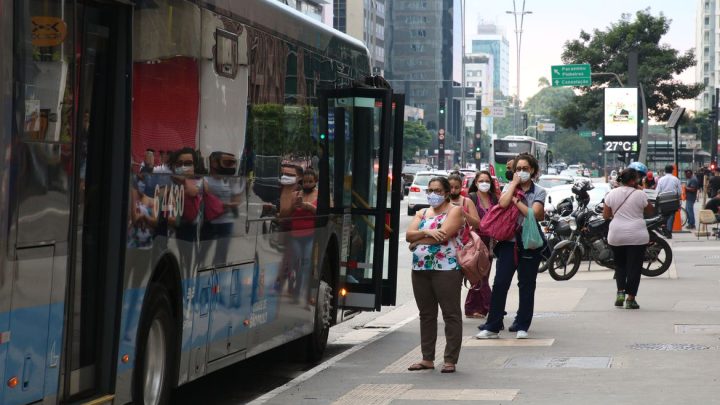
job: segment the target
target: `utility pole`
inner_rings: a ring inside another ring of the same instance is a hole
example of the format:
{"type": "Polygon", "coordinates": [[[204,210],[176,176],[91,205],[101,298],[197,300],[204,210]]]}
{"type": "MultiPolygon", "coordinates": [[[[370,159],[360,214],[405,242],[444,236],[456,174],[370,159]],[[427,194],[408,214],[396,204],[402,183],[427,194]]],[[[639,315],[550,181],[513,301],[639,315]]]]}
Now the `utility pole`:
{"type": "Polygon", "coordinates": [[[475,130],[474,157],[476,164],[476,169],[479,170],[481,162],[482,157],[481,153],[482,135],[482,92],[481,95],[476,97],[476,109],[475,126],[475,130]]]}
{"type": "Polygon", "coordinates": [[[465,28],[465,12],[466,0],[462,0],[461,9],[461,23],[462,35],[461,33],[462,49],[461,51],[462,55],[462,76],[461,85],[462,89],[461,108],[461,131],[460,138],[461,142],[460,149],[460,157],[459,161],[461,167],[465,167],[465,149],[466,119],[466,96],[465,92],[466,82],[466,65],[465,56],[466,52],[465,28]]]}
{"type": "Polygon", "coordinates": [[[519,134],[520,120],[519,110],[520,102],[520,76],[521,46],[524,20],[524,16],[528,14],[532,14],[532,11],[525,11],[525,0],[523,0],[521,10],[517,12],[516,0],[513,0],[513,11],[506,11],[507,14],[514,14],[517,53],[516,57],[517,59],[516,68],[516,78],[517,82],[515,103],[514,120],[513,119],[514,127],[514,133],[515,135],[519,134]],[[518,21],[518,16],[519,18],[519,24],[518,21]]]}
{"type": "Polygon", "coordinates": [[[718,113],[719,111],[718,104],[720,101],[720,88],[715,88],[715,94],[712,99],[712,111],[715,111],[710,115],[712,116],[711,129],[711,146],[710,144],[711,163],[715,163],[717,166],[717,160],[718,156],[717,152],[718,130],[718,113]]]}

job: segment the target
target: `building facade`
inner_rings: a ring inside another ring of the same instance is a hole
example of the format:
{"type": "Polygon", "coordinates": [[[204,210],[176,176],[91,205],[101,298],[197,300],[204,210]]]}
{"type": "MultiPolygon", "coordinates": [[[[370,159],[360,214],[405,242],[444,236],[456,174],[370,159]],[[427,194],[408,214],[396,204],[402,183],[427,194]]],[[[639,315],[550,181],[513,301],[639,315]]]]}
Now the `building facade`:
{"type": "Polygon", "coordinates": [[[453,0],[395,0],[386,3],[386,61],[386,75],[393,87],[406,95],[406,104],[423,109],[426,127],[432,131],[442,128],[446,128],[446,145],[452,145],[456,131],[449,127],[452,112],[453,32],[453,0]],[[445,114],[440,114],[440,99],[446,100],[445,114]],[[446,122],[439,122],[443,115],[446,122]]]}
{"type": "MultiPolygon", "coordinates": [[[[475,92],[475,97],[466,99],[465,116],[465,126],[473,134],[475,125],[477,105],[476,100],[480,95],[482,107],[493,106],[494,84],[493,76],[494,66],[494,57],[490,54],[486,54],[478,53],[476,54],[467,54],[465,57],[465,77],[466,87],[474,88],[475,92]]],[[[483,119],[483,129],[488,130],[491,123],[491,118],[487,117],[483,119]]]]}
{"type": "Polygon", "coordinates": [[[488,54],[492,55],[493,61],[493,86],[496,93],[506,97],[509,96],[509,81],[510,47],[509,42],[502,27],[492,24],[481,22],[478,26],[477,34],[471,40],[471,50],[472,54],[488,54]]]}
{"type": "Polygon", "coordinates": [[[283,3],[307,15],[316,20],[329,25],[332,23],[332,0],[278,0],[283,3]]]}
{"type": "Polygon", "coordinates": [[[711,108],[712,96],[720,84],[718,81],[720,78],[720,67],[718,60],[720,49],[718,45],[720,30],[720,21],[718,21],[720,1],[714,0],[698,0],[696,23],[696,56],[697,60],[696,69],[696,83],[705,83],[705,89],[696,100],[696,110],[699,111],[709,110],[711,108]]]}
{"type": "Polygon", "coordinates": [[[366,44],[370,52],[373,73],[382,75],[385,69],[385,36],[386,0],[334,0],[333,7],[333,27],[354,37],[362,41],[366,44]]]}

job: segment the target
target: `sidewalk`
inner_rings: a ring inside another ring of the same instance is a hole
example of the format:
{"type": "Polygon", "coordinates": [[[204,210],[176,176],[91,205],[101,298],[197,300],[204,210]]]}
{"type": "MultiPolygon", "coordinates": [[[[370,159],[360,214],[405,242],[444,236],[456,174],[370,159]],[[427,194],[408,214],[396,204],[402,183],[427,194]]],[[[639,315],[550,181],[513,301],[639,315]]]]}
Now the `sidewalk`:
{"type": "MultiPolygon", "coordinates": [[[[675,235],[672,241],[675,266],[659,278],[642,278],[638,297],[639,311],[614,308],[615,287],[611,272],[595,266],[588,272],[586,264],[571,281],[556,282],[546,274],[539,274],[536,296],[535,316],[528,340],[516,340],[513,333],[502,332],[499,340],[476,340],[471,338],[477,331],[478,320],[464,319],[464,341],[457,373],[440,374],[444,338],[439,337],[435,371],[407,372],[407,366],[420,359],[418,322],[413,301],[401,307],[358,332],[374,334],[371,340],[354,347],[349,353],[265,398],[267,404],[442,404],[447,403],[580,404],[720,404],[720,241],[698,239],[691,233],[675,235]],[[389,332],[376,332],[394,323],[389,332]]],[[[517,301],[517,290],[514,284],[508,302],[506,326],[512,323],[517,301]]]]}

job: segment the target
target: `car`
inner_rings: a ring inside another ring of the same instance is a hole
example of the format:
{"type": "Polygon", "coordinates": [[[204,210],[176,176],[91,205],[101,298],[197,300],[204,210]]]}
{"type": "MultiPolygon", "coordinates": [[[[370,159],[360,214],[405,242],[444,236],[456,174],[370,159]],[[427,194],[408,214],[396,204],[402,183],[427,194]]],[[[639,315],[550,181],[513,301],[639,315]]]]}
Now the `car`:
{"type": "Polygon", "coordinates": [[[558,170],[554,167],[548,167],[547,171],[549,175],[556,175],[558,174],[558,170]]]}
{"type": "Polygon", "coordinates": [[[430,179],[440,176],[445,177],[449,175],[444,171],[420,171],[415,173],[413,181],[409,188],[408,199],[408,204],[407,215],[410,216],[414,215],[417,210],[429,207],[426,190],[430,179]]]}
{"type": "Polygon", "coordinates": [[[404,195],[408,195],[410,186],[412,184],[415,173],[422,171],[427,171],[432,170],[432,167],[426,164],[420,164],[410,163],[404,165],[402,171],[403,187],[403,191],[404,195]]]}
{"type": "Polygon", "coordinates": [[[556,186],[562,185],[573,184],[573,177],[561,175],[541,175],[537,181],[540,186],[547,189],[552,188],[556,186]]]}
{"type": "Polygon", "coordinates": [[[573,169],[564,169],[566,170],[562,170],[559,174],[561,176],[570,177],[574,179],[574,178],[578,177],[578,175],[577,170],[573,169]]]}
{"type": "MultiPolygon", "coordinates": [[[[565,185],[559,185],[546,190],[546,207],[550,204],[556,204],[568,197],[573,197],[573,207],[577,209],[577,201],[575,200],[575,196],[572,192],[573,184],[567,184],[565,185]]],[[[588,205],[589,208],[593,208],[603,200],[611,188],[609,183],[593,183],[594,188],[588,191],[590,198],[588,205]]]]}

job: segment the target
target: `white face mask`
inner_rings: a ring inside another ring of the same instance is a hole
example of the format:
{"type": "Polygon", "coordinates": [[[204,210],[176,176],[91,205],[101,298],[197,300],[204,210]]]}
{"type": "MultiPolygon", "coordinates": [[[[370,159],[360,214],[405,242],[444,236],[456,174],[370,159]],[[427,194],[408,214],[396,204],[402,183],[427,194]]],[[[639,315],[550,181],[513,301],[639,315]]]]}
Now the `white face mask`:
{"type": "Polygon", "coordinates": [[[489,183],[477,183],[478,190],[481,192],[486,193],[490,190],[491,186],[489,183]]]}
{"type": "Polygon", "coordinates": [[[175,174],[180,175],[182,175],[189,174],[193,168],[191,167],[181,166],[177,166],[179,167],[175,167],[175,174]]]}
{"type": "Polygon", "coordinates": [[[521,182],[525,183],[526,182],[530,179],[531,176],[529,172],[523,171],[518,172],[521,182]]]}
{"type": "Polygon", "coordinates": [[[283,175],[280,179],[280,183],[283,185],[290,185],[297,184],[297,179],[295,176],[291,176],[283,175]]]}

